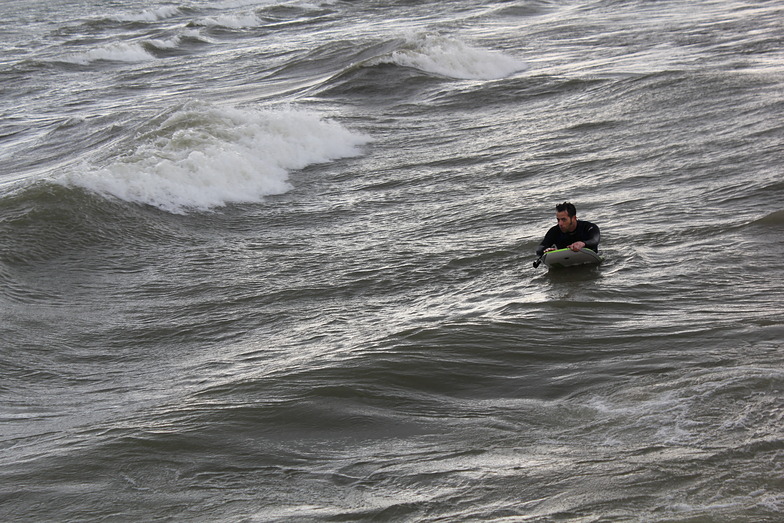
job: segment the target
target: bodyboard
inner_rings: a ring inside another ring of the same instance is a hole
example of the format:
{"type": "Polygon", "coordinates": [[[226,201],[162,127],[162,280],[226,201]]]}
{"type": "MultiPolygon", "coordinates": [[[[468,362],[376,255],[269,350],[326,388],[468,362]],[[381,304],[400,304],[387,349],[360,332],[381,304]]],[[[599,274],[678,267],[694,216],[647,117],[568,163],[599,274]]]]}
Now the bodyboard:
{"type": "Polygon", "coordinates": [[[576,252],[566,248],[544,253],[540,260],[549,268],[560,268],[590,264],[598,264],[602,262],[603,258],[590,249],[584,248],[576,252]]]}

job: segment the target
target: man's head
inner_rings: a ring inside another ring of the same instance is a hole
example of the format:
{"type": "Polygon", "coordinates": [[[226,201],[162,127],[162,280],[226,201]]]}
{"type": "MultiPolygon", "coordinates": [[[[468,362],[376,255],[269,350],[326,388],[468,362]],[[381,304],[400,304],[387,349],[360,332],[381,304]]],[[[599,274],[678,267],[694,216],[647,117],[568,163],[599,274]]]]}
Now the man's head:
{"type": "Polygon", "coordinates": [[[556,205],[556,216],[559,227],[562,232],[572,232],[576,229],[577,225],[576,209],[574,205],[568,202],[564,202],[564,203],[556,205]]]}

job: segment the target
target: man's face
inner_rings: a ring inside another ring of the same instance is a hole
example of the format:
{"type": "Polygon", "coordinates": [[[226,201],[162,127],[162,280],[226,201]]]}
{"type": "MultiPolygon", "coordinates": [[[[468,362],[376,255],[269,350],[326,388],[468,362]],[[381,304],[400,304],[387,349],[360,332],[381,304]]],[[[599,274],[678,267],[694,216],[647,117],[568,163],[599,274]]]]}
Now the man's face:
{"type": "Polygon", "coordinates": [[[574,231],[577,224],[577,220],[576,216],[570,217],[566,211],[562,211],[556,213],[557,222],[561,231],[565,233],[574,231]]]}

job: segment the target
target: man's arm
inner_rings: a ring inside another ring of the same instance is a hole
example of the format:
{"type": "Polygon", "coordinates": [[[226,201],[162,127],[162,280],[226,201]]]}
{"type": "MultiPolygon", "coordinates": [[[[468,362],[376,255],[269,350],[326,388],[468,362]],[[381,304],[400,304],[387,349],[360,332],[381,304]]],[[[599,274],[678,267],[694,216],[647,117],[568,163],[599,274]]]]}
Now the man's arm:
{"type": "Polygon", "coordinates": [[[536,255],[540,257],[543,255],[545,250],[551,247],[556,243],[557,237],[559,230],[558,226],[554,226],[547,232],[544,238],[541,243],[536,250],[536,255]]]}
{"type": "Polygon", "coordinates": [[[568,246],[568,248],[574,251],[578,251],[583,248],[586,247],[594,251],[598,251],[598,247],[600,239],[600,232],[599,227],[594,224],[588,222],[584,222],[584,227],[580,234],[583,239],[575,242],[568,246]]]}
{"type": "Polygon", "coordinates": [[[578,231],[579,235],[582,239],[574,242],[566,247],[576,252],[586,247],[596,252],[597,252],[600,239],[600,232],[598,226],[589,222],[581,221],[578,231]]]}
{"type": "Polygon", "coordinates": [[[584,246],[597,252],[600,239],[600,231],[598,226],[594,224],[589,224],[585,232],[587,238],[583,240],[584,246]]]}

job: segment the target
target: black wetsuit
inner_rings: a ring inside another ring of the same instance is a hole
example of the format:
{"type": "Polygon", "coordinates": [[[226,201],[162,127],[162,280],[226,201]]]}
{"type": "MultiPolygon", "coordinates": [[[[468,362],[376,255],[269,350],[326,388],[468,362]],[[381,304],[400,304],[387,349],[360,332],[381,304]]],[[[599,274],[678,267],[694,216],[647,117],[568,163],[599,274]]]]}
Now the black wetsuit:
{"type": "Polygon", "coordinates": [[[600,237],[600,232],[598,226],[590,222],[578,220],[577,225],[574,231],[565,233],[561,231],[558,225],[552,227],[546,234],[536,251],[537,256],[541,256],[545,249],[552,247],[554,245],[559,249],[565,248],[578,241],[584,242],[586,247],[598,253],[600,237]]]}

